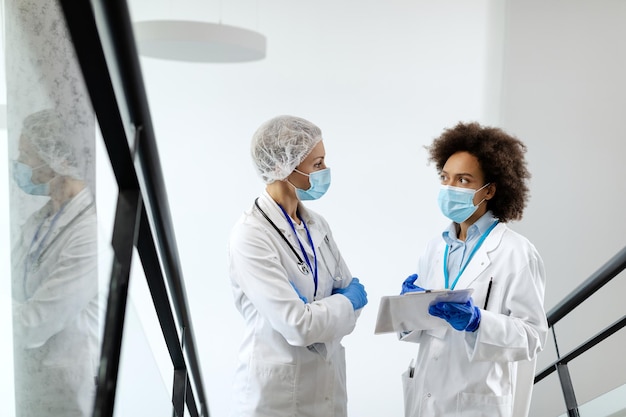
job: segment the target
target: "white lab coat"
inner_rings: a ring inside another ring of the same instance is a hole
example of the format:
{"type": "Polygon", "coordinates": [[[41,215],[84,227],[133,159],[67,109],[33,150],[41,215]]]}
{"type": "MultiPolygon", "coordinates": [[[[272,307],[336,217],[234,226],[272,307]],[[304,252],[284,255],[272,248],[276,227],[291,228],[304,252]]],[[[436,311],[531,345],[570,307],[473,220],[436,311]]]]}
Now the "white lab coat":
{"type": "MultiPolygon", "coordinates": [[[[232,416],[259,416],[338,417],[347,415],[346,376],[344,347],[340,344],[342,337],[353,332],[359,312],[355,312],[350,301],[343,294],[331,295],[332,288],[348,286],[352,277],[337,248],[328,224],[320,215],[299,204],[299,211],[310,231],[318,260],[318,289],[315,297],[313,274],[304,275],[297,267],[297,259],[286,243],[253,204],[232,230],[229,246],[229,268],[235,304],[245,321],[245,332],[239,351],[239,362],[234,381],[234,400],[232,416]],[[310,303],[306,305],[297,295],[291,282],[310,303]]],[[[304,260],[299,244],[279,207],[265,191],[258,199],[259,205],[279,228],[304,260]]],[[[305,234],[301,234],[300,238],[306,248],[309,259],[313,262],[314,257],[305,234]]]]}
{"type": "Polygon", "coordinates": [[[84,189],[67,204],[52,226],[50,220],[54,215],[50,202],[28,218],[22,229],[22,233],[12,252],[12,282],[14,350],[17,416],[82,417],[91,415],[95,383],[96,369],[99,357],[98,317],[97,234],[96,211],[93,198],[88,189],[84,189]],[[33,243],[33,237],[38,227],[40,239],[33,243]],[[37,244],[46,235],[43,245],[37,244]],[[37,257],[31,255],[39,250],[37,257]]]}
{"type": "MultiPolygon", "coordinates": [[[[486,310],[481,310],[482,316],[480,326],[476,332],[457,331],[450,326],[440,329],[410,333],[403,336],[402,340],[420,343],[412,379],[407,371],[402,375],[405,403],[405,416],[416,417],[444,416],[449,417],[522,417],[528,414],[536,356],[543,349],[548,329],[543,303],[544,299],[545,277],[543,261],[533,245],[525,238],[500,223],[492,231],[477,251],[454,289],[474,288],[473,299],[476,306],[483,308],[490,279],[494,278],[486,310]]],[[[419,262],[417,285],[427,289],[442,288],[444,283],[443,264],[445,245],[443,238],[439,237],[430,242],[419,262]]]]}

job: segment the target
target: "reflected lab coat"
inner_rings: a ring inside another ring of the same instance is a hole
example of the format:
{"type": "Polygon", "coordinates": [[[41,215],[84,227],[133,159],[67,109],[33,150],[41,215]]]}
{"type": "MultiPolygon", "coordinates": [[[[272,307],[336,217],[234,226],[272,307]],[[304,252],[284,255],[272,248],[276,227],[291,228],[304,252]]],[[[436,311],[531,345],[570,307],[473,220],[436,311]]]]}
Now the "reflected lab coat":
{"type": "Polygon", "coordinates": [[[80,417],[91,416],[99,349],[97,250],[97,221],[94,197],[86,187],[68,202],[53,225],[50,220],[54,215],[50,201],[26,220],[12,253],[12,280],[14,349],[17,416],[80,417]],[[46,236],[41,247],[32,239],[39,228],[41,236],[46,236]]]}
{"type": "MultiPolygon", "coordinates": [[[[492,231],[477,251],[454,289],[474,288],[473,299],[476,306],[483,308],[490,279],[494,278],[486,310],[481,310],[481,324],[476,332],[457,331],[450,326],[428,331],[415,331],[405,335],[400,339],[420,343],[413,378],[408,371],[402,375],[405,403],[405,415],[413,417],[451,416],[525,417],[528,412],[535,368],[536,355],[543,349],[548,329],[543,303],[544,298],[545,276],[543,261],[533,245],[525,238],[500,223],[492,231]]],[[[443,238],[439,237],[430,242],[418,266],[418,279],[416,284],[424,288],[441,288],[444,281],[443,264],[445,245],[443,238]]]]}
{"type": "MultiPolygon", "coordinates": [[[[331,295],[332,288],[348,286],[352,277],[337,248],[328,224],[321,216],[299,204],[299,211],[310,231],[318,260],[318,294],[314,297],[314,283],[312,273],[305,275],[298,269],[296,257],[277,232],[254,206],[246,212],[232,230],[229,246],[229,269],[235,304],[245,321],[245,332],[239,351],[239,362],[234,381],[234,395],[233,416],[296,416],[300,417],[313,416],[326,417],[347,415],[345,355],[341,339],[354,330],[359,311],[355,312],[350,301],[341,294],[331,295]],[[305,305],[292,287],[291,282],[310,303],[305,305]]],[[[265,191],[257,201],[263,210],[281,230],[303,259],[299,244],[279,207],[265,191]]],[[[314,258],[305,233],[299,234],[312,264],[314,258]]]]}

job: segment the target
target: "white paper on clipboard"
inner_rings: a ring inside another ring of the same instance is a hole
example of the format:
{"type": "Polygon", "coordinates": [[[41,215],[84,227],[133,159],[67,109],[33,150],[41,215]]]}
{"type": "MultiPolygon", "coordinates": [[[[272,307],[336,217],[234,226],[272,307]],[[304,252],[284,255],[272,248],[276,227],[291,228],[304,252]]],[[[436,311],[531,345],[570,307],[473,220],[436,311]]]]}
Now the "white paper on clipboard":
{"type": "Polygon", "coordinates": [[[449,326],[447,322],[441,318],[430,315],[428,309],[430,305],[440,301],[457,302],[465,303],[470,297],[473,292],[472,288],[457,290],[433,290],[422,292],[412,292],[401,295],[393,296],[385,296],[381,297],[374,334],[420,330],[427,330],[436,328],[449,326]]]}

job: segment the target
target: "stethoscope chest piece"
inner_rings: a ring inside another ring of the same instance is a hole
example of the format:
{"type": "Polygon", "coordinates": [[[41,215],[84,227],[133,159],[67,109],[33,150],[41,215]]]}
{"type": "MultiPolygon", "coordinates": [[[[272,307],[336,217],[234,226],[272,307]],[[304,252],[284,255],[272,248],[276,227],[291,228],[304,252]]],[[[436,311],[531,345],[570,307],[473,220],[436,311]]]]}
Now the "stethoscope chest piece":
{"type": "MultiPolygon", "coordinates": [[[[306,264],[304,261],[296,251],[292,244],[287,239],[283,233],[261,208],[258,203],[258,197],[255,201],[255,205],[260,212],[276,231],[286,243],[294,254],[298,261],[297,266],[301,273],[305,275],[309,275],[311,268],[304,248],[298,239],[303,253],[307,261],[306,264]]],[[[284,214],[287,221],[288,220],[297,239],[297,233],[292,223],[290,222],[289,217],[280,204],[279,206],[284,214]]],[[[313,250],[315,256],[314,246],[304,220],[302,220],[305,228],[309,237],[309,241],[313,250]]],[[[317,266],[313,274],[315,283],[317,290],[317,266]]],[[[317,259],[315,257],[315,265],[317,265],[317,259]]]]}
{"type": "Polygon", "coordinates": [[[298,265],[298,267],[301,273],[305,274],[303,275],[307,275],[309,274],[309,270],[308,266],[304,263],[303,262],[299,262],[298,265]]]}

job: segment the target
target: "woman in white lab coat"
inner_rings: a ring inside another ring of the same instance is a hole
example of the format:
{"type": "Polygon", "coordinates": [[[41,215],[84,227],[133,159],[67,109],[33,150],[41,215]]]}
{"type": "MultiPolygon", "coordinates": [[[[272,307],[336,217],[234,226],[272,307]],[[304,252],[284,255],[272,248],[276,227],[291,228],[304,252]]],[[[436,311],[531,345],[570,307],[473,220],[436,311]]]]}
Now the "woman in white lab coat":
{"type": "Polygon", "coordinates": [[[96,212],[93,195],[82,179],[77,157],[68,143],[66,123],[63,116],[52,110],[44,110],[26,117],[19,144],[19,156],[13,163],[12,172],[15,183],[28,195],[49,198],[45,205],[28,217],[12,250],[12,282],[16,412],[17,417],[85,417],[91,415],[99,350],[98,319],[97,233],[96,212]]]}
{"type": "Polygon", "coordinates": [[[430,307],[429,313],[446,321],[448,325],[441,328],[403,333],[400,340],[419,343],[417,359],[402,376],[405,402],[405,415],[413,417],[456,416],[522,417],[527,416],[532,388],[536,356],[543,349],[548,329],[543,305],[545,281],[543,261],[534,246],[524,237],[509,228],[505,222],[521,219],[528,193],[526,182],[530,176],[524,159],[525,145],[517,139],[496,128],[460,123],[452,129],[448,129],[428,147],[430,158],[437,166],[442,184],[438,200],[441,212],[453,221],[442,234],[431,241],[419,261],[417,273],[407,278],[403,284],[402,293],[427,289],[474,289],[472,298],[466,303],[439,303],[430,307]]]}
{"type": "Polygon", "coordinates": [[[264,123],[253,136],[251,148],[253,162],[266,187],[233,228],[229,244],[229,267],[235,305],[245,321],[245,331],[239,352],[239,359],[234,384],[233,416],[300,416],[338,417],[347,415],[345,354],[340,340],[353,331],[361,309],[367,302],[366,291],[357,278],[353,278],[337,247],[328,224],[322,216],[306,208],[300,201],[321,198],[330,184],[330,171],[325,164],[325,152],[320,129],[309,121],[291,116],[279,116],[264,123]]]}

